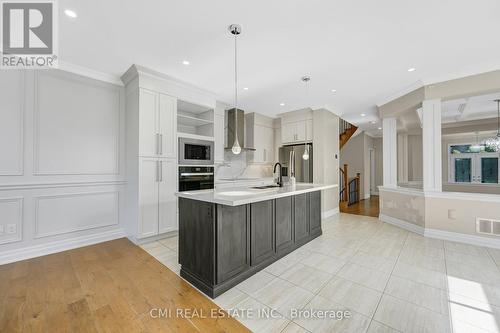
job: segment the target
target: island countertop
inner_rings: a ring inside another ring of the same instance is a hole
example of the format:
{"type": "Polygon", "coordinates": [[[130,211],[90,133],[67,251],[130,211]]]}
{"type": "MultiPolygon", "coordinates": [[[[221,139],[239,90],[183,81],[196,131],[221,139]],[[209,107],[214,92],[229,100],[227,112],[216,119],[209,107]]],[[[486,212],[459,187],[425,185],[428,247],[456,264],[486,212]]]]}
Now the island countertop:
{"type": "Polygon", "coordinates": [[[265,189],[258,189],[250,187],[243,187],[214,190],[202,190],[178,192],[174,194],[178,197],[207,202],[230,206],[236,206],[279,198],[328,189],[339,187],[337,184],[324,184],[302,183],[298,183],[294,186],[287,186],[265,189]]]}

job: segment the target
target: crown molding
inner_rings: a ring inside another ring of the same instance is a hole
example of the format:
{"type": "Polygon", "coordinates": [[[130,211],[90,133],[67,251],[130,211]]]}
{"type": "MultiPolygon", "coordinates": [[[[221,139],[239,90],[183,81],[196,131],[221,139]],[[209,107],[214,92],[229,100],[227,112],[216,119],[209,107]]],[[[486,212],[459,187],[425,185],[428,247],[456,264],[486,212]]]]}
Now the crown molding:
{"type": "Polygon", "coordinates": [[[116,85],[120,86],[124,86],[124,85],[119,76],[117,76],[99,71],[82,66],[62,61],[58,61],[58,69],[72,73],[84,76],[90,78],[106,82],[116,85]]]}

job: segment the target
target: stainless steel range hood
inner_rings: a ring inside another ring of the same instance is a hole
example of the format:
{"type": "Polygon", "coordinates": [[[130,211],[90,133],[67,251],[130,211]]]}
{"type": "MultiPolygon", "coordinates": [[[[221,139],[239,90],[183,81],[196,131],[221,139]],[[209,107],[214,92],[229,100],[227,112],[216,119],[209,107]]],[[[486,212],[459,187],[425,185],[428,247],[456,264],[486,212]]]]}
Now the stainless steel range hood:
{"type": "Polygon", "coordinates": [[[243,110],[239,109],[232,108],[232,109],[227,110],[228,121],[228,125],[226,145],[225,149],[230,151],[235,140],[235,130],[237,126],[238,141],[243,150],[250,151],[255,151],[256,149],[252,147],[246,147],[245,144],[245,115],[243,110]]]}

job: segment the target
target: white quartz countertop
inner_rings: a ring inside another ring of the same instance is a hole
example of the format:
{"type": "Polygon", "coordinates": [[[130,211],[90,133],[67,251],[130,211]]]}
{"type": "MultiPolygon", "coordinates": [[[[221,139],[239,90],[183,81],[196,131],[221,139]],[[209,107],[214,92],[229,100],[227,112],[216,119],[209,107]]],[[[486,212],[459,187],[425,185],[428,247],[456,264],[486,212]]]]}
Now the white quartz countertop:
{"type": "Polygon", "coordinates": [[[265,189],[257,189],[249,187],[228,188],[216,190],[205,190],[178,192],[175,195],[179,197],[219,204],[231,206],[235,206],[268,200],[295,195],[328,189],[338,187],[338,184],[325,185],[327,184],[298,183],[294,186],[287,186],[265,189]]]}

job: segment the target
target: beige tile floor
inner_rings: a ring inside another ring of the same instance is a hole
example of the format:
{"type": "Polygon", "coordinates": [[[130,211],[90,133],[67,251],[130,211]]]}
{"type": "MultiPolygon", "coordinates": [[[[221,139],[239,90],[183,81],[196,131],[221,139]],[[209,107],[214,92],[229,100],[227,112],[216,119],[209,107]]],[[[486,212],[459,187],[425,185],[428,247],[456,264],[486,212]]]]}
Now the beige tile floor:
{"type": "MultiPolygon", "coordinates": [[[[215,299],[215,303],[226,309],[276,310],[277,315],[272,318],[251,318],[243,316],[236,318],[254,332],[453,332],[500,332],[500,250],[427,238],[384,223],[375,218],[340,213],[339,217],[323,220],[323,235],[283,258],[215,299]],[[351,315],[349,319],[328,319],[292,318],[290,309],[348,310],[351,315]]],[[[179,275],[180,267],[177,261],[177,237],[142,245],[144,249],[179,275]]]]}

